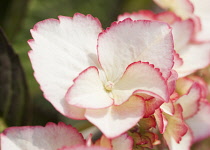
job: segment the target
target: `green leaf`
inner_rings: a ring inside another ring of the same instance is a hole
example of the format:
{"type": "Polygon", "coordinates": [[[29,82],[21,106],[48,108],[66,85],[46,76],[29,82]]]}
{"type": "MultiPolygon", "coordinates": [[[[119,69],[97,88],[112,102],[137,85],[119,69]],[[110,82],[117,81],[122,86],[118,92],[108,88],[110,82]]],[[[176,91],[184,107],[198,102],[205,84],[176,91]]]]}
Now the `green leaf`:
{"type": "Polygon", "coordinates": [[[0,28],[0,116],[2,116],[8,126],[20,125],[24,125],[28,124],[31,119],[31,115],[30,111],[33,110],[29,107],[31,107],[29,94],[27,85],[24,72],[22,67],[18,56],[14,51],[10,44],[8,42],[2,30],[0,28]]]}

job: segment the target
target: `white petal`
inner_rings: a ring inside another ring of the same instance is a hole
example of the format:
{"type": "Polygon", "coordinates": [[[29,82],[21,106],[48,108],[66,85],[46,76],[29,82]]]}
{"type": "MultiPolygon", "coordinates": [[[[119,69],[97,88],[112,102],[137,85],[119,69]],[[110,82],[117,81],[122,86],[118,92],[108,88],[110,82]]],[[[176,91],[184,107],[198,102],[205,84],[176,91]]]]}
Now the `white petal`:
{"type": "Polygon", "coordinates": [[[161,109],[157,109],[154,114],[158,128],[160,133],[163,134],[165,131],[167,125],[167,121],[165,117],[162,113],[161,109]]]}
{"type": "Polygon", "coordinates": [[[200,107],[198,113],[191,118],[187,119],[186,122],[191,129],[193,133],[194,139],[193,138],[193,143],[201,140],[210,136],[210,119],[208,117],[210,113],[210,103],[207,101],[201,101],[200,103],[200,107]]]}
{"type": "Polygon", "coordinates": [[[206,40],[210,41],[210,29],[209,31],[210,17],[209,15],[210,11],[209,0],[202,0],[202,4],[199,0],[191,0],[192,4],[193,4],[195,9],[194,10],[195,15],[196,15],[200,18],[202,29],[200,33],[198,33],[197,39],[203,41],[208,41],[206,40]]]}
{"type": "Polygon", "coordinates": [[[193,136],[190,130],[188,130],[188,132],[183,136],[181,141],[179,142],[181,143],[177,143],[174,139],[171,139],[170,144],[168,145],[170,150],[190,150],[190,148],[192,144],[193,136]]]}
{"type": "Polygon", "coordinates": [[[183,59],[183,65],[175,69],[178,73],[179,77],[182,77],[190,74],[194,72],[199,69],[203,68],[210,64],[210,43],[201,43],[197,44],[191,44],[187,46],[183,49],[186,49],[180,53],[179,53],[181,58],[183,59]]]}
{"type": "Polygon", "coordinates": [[[79,107],[84,108],[104,108],[112,105],[113,104],[113,100],[109,97],[108,93],[105,89],[99,77],[98,71],[96,67],[89,67],[81,73],[80,74],[74,81],[74,82],[73,86],[69,89],[66,96],[66,100],[67,100],[69,104],[79,107]]]}
{"type": "Polygon", "coordinates": [[[175,49],[179,54],[181,51],[185,51],[185,47],[189,42],[192,38],[194,30],[194,24],[192,20],[190,19],[183,21],[178,21],[174,22],[171,26],[172,26],[172,30],[174,41],[174,45],[175,49]]]}
{"type": "Polygon", "coordinates": [[[163,135],[164,135],[164,139],[165,139],[169,147],[170,146],[172,141],[173,142],[179,143],[184,135],[187,133],[188,129],[188,128],[183,119],[182,112],[183,110],[180,104],[176,104],[175,106],[174,104],[175,110],[175,112],[173,116],[171,116],[167,114],[165,114],[166,120],[167,118],[168,123],[166,127],[166,129],[163,135]]]}
{"type": "Polygon", "coordinates": [[[28,127],[11,127],[5,130],[1,135],[1,150],[56,150],[64,146],[83,145],[85,144],[85,141],[80,133],[77,132],[77,130],[69,125],[65,125],[65,124],[61,122],[57,125],[53,123],[49,123],[44,127],[40,126],[28,127]]]}
{"type": "Polygon", "coordinates": [[[93,110],[95,109],[87,109],[85,115],[88,120],[95,125],[104,133],[106,137],[111,138],[112,138],[116,137],[125,132],[136,124],[144,115],[144,106],[145,108],[144,102],[142,98],[137,96],[132,96],[129,100],[121,105],[117,106],[113,106],[108,108],[93,110]]]}
{"type": "Polygon", "coordinates": [[[174,109],[174,105],[172,101],[171,100],[167,103],[164,103],[160,106],[161,110],[164,110],[162,111],[170,115],[173,115],[175,110],[174,109]]]}
{"type": "Polygon", "coordinates": [[[96,53],[98,51],[96,50],[98,34],[102,31],[100,23],[97,19],[89,15],[85,16],[81,14],[75,14],[73,18],[61,16],[60,15],[59,20],[54,19],[50,19],[37,23],[31,31],[34,40],[29,40],[29,44],[32,49],[29,53],[30,59],[32,63],[33,68],[35,72],[35,76],[41,87],[43,91],[46,98],[53,104],[55,108],[63,114],[67,116],[80,119],[85,118],[82,114],[82,110],[77,113],[72,114],[69,108],[73,107],[64,102],[64,97],[68,89],[73,83],[73,79],[77,77],[79,73],[85,69],[90,66],[96,66],[98,65],[96,53]]]}
{"type": "Polygon", "coordinates": [[[123,74],[128,65],[132,63],[137,61],[148,62],[155,65],[155,67],[160,69],[164,77],[168,77],[170,73],[171,68],[173,64],[173,41],[171,33],[171,30],[169,26],[163,23],[154,21],[143,21],[139,20],[137,21],[133,21],[130,19],[125,19],[124,21],[116,23],[116,22],[111,25],[111,27],[106,30],[99,36],[98,45],[98,50],[99,60],[102,66],[106,73],[108,80],[115,82],[117,82],[123,74]]]}
{"type": "Polygon", "coordinates": [[[113,95],[115,100],[115,104],[119,105],[120,104],[124,102],[134,93],[136,94],[143,93],[153,96],[164,101],[168,101],[169,100],[169,96],[167,86],[167,84],[165,80],[162,76],[158,69],[156,69],[151,65],[147,63],[137,62],[130,65],[129,65],[125,72],[123,76],[119,81],[114,87],[113,91],[113,95]]]}
{"type": "Polygon", "coordinates": [[[187,93],[186,94],[186,95],[181,96],[176,102],[180,104],[182,106],[183,110],[183,115],[184,119],[186,119],[193,116],[194,115],[198,112],[199,106],[199,101],[201,98],[201,89],[199,85],[199,84],[194,83],[187,93]]]}

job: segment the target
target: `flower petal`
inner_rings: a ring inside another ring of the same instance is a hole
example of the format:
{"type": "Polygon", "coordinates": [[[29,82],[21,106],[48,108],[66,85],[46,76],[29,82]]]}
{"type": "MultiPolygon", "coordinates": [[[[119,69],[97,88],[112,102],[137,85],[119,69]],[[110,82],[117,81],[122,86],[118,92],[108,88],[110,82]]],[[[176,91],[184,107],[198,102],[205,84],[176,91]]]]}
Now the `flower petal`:
{"type": "Polygon", "coordinates": [[[95,125],[104,133],[106,137],[111,138],[112,138],[116,137],[125,132],[136,124],[144,115],[144,110],[145,104],[144,106],[144,101],[141,97],[137,96],[132,96],[129,100],[121,105],[117,106],[112,106],[112,107],[94,110],[95,109],[87,109],[85,115],[85,116],[89,121],[95,125]]]}
{"type": "Polygon", "coordinates": [[[154,114],[156,121],[158,127],[161,134],[163,134],[165,131],[167,124],[167,120],[163,114],[162,113],[161,109],[157,109],[154,114]]]}
{"type": "Polygon", "coordinates": [[[200,18],[201,22],[202,28],[201,32],[198,33],[197,38],[198,40],[203,41],[208,41],[206,40],[210,41],[210,29],[209,31],[210,18],[209,14],[210,12],[209,5],[206,4],[209,4],[209,0],[203,0],[201,4],[199,0],[191,0],[192,4],[193,4],[195,9],[194,10],[195,15],[196,15],[200,18]]]}
{"type": "Polygon", "coordinates": [[[144,117],[146,118],[153,114],[154,114],[155,110],[159,108],[161,105],[161,104],[165,103],[163,101],[157,98],[153,98],[155,97],[151,98],[150,100],[145,100],[145,113],[144,117]]]}
{"type": "Polygon", "coordinates": [[[155,20],[154,17],[154,13],[152,11],[148,10],[140,10],[140,11],[132,13],[125,13],[121,15],[118,16],[118,21],[121,21],[127,18],[131,18],[133,20],[155,20]]]}
{"type": "Polygon", "coordinates": [[[85,144],[85,141],[80,133],[74,128],[69,125],[65,125],[65,124],[61,122],[57,125],[53,123],[49,123],[44,127],[40,126],[28,127],[11,127],[3,131],[1,135],[1,150],[25,150],[23,149],[32,150],[38,150],[42,149],[47,150],[56,150],[64,146],[83,145],[85,144]]]}
{"type": "Polygon", "coordinates": [[[178,78],[178,75],[176,71],[172,70],[170,75],[167,81],[168,91],[169,89],[169,95],[172,95],[174,93],[175,89],[176,82],[178,78]]]}
{"type": "Polygon", "coordinates": [[[164,110],[162,111],[172,116],[173,115],[174,115],[175,110],[173,102],[171,100],[167,103],[164,103],[160,106],[161,110],[164,110]]]}
{"type": "Polygon", "coordinates": [[[90,15],[85,16],[81,14],[75,14],[73,18],[61,16],[60,15],[59,20],[54,19],[50,19],[42,21],[36,24],[31,31],[34,40],[29,40],[28,42],[32,49],[29,53],[30,58],[33,68],[35,72],[35,76],[41,87],[47,100],[48,100],[53,104],[56,109],[66,116],[73,118],[84,119],[83,112],[84,114],[83,108],[81,111],[73,113],[69,110],[70,107],[74,107],[65,102],[64,97],[68,89],[73,83],[73,79],[77,77],[79,73],[85,69],[90,66],[98,66],[97,58],[96,54],[97,50],[96,49],[98,34],[102,31],[100,22],[95,18],[90,15]]]}
{"type": "Polygon", "coordinates": [[[204,100],[200,101],[200,107],[198,113],[196,114],[191,118],[187,119],[186,122],[191,129],[193,133],[194,138],[193,139],[193,143],[201,140],[206,138],[210,136],[210,129],[209,131],[210,125],[210,119],[208,117],[210,113],[210,104],[207,100],[204,100]]]}
{"type": "Polygon", "coordinates": [[[67,100],[69,104],[79,107],[86,108],[91,108],[95,109],[96,108],[104,108],[112,105],[113,104],[113,100],[109,97],[108,93],[105,89],[102,82],[101,81],[99,76],[98,71],[96,67],[89,67],[81,73],[80,74],[74,81],[74,82],[73,86],[69,89],[66,96],[66,100],[67,100]]]}
{"type": "Polygon", "coordinates": [[[164,139],[165,139],[168,145],[171,145],[171,143],[174,139],[176,143],[179,143],[184,135],[187,133],[188,128],[183,119],[182,112],[183,111],[181,106],[180,104],[176,104],[175,107],[175,112],[173,116],[171,116],[167,114],[165,114],[165,116],[168,122],[166,129],[163,135],[164,135],[164,139]]]}
{"type": "Polygon", "coordinates": [[[192,3],[188,0],[152,0],[155,2],[161,7],[165,9],[168,9],[174,11],[176,14],[180,16],[184,19],[189,18],[193,12],[194,10],[192,3]]]}
{"type": "Polygon", "coordinates": [[[155,97],[162,100],[163,101],[168,101],[169,99],[167,84],[165,80],[162,76],[158,69],[155,69],[154,66],[147,63],[141,62],[135,62],[128,66],[121,79],[115,85],[113,91],[113,95],[115,100],[115,104],[119,105],[120,104],[126,101],[133,93],[138,94],[144,93],[155,97]]]}
{"type": "Polygon", "coordinates": [[[98,54],[99,60],[103,69],[105,70],[107,78],[111,81],[116,82],[120,79],[129,64],[137,61],[148,62],[152,64],[162,72],[164,77],[167,78],[173,65],[173,41],[170,27],[164,23],[154,21],[144,20],[133,21],[130,19],[126,19],[117,23],[113,23],[110,28],[106,30],[99,36],[98,43],[98,54]]]}
{"type": "Polygon", "coordinates": [[[187,45],[192,38],[194,31],[194,24],[192,20],[190,19],[187,20],[181,21],[177,21],[172,24],[171,27],[172,25],[172,30],[174,41],[174,47],[177,53],[178,52],[180,56],[182,51],[186,51],[185,46],[186,45],[187,45]]]}
{"type": "Polygon", "coordinates": [[[183,136],[181,141],[179,142],[181,143],[177,143],[174,139],[171,139],[170,144],[168,145],[170,150],[190,150],[190,148],[192,144],[193,136],[191,131],[189,129],[188,132],[183,136]]]}
{"type": "Polygon", "coordinates": [[[113,150],[111,149],[97,146],[86,146],[82,145],[80,146],[66,147],[64,147],[60,149],[57,150],[113,150]]]}
{"type": "Polygon", "coordinates": [[[116,138],[112,139],[113,150],[132,150],[133,148],[133,140],[129,135],[125,133],[125,134],[122,135],[116,138]]]}
{"type": "Polygon", "coordinates": [[[180,56],[175,50],[174,52],[174,64],[173,69],[176,70],[176,68],[177,68],[183,65],[183,60],[180,56]]]}
{"type": "Polygon", "coordinates": [[[185,51],[183,51],[180,53],[179,53],[181,58],[183,59],[183,65],[178,68],[176,68],[176,70],[178,73],[179,77],[182,77],[190,74],[194,72],[199,69],[203,68],[210,64],[210,43],[201,43],[197,44],[191,44],[185,47],[185,51]]]}
{"type": "Polygon", "coordinates": [[[202,94],[201,96],[201,89],[199,85],[200,84],[194,83],[186,94],[186,95],[181,96],[176,102],[180,104],[182,106],[183,110],[183,115],[184,119],[190,118],[191,117],[197,113],[199,109],[199,102],[201,98],[202,94]]]}

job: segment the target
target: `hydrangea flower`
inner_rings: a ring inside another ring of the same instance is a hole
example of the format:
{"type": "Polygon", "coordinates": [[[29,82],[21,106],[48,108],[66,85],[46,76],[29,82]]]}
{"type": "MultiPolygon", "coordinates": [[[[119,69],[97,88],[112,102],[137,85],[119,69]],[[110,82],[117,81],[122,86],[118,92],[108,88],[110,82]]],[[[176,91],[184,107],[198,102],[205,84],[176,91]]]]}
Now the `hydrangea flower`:
{"type": "Polygon", "coordinates": [[[107,29],[103,31],[99,20],[89,15],[86,16],[78,13],[73,18],[69,17],[59,16],[59,20],[53,19],[48,19],[37,23],[31,31],[33,39],[28,41],[32,49],[29,54],[35,76],[40,85],[46,99],[51,102],[56,109],[64,115],[70,118],[77,119],[87,119],[99,128],[109,139],[118,136],[133,126],[144,116],[145,108],[144,98],[140,95],[149,95],[153,97],[158,101],[167,102],[169,99],[169,89],[171,82],[171,69],[173,65],[173,41],[170,27],[164,23],[153,21],[132,21],[130,18],[120,22],[115,22],[107,29]]]}

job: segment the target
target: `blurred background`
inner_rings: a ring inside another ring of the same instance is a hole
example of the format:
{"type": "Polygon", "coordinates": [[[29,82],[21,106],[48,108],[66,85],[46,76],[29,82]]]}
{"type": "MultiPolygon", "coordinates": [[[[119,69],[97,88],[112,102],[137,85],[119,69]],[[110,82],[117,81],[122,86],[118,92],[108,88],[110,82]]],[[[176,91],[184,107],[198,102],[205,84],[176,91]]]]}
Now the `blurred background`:
{"type": "Polygon", "coordinates": [[[95,17],[99,18],[104,28],[108,27],[112,22],[117,20],[117,16],[125,12],[133,12],[142,9],[146,9],[157,10],[157,7],[152,0],[0,0],[0,25],[1,29],[0,42],[0,131],[7,127],[12,126],[35,125],[44,125],[48,122],[57,122],[61,121],[66,123],[71,124],[79,130],[82,130],[92,125],[86,121],[78,121],[72,120],[63,116],[53,108],[53,107],[49,102],[45,100],[39,87],[33,76],[33,71],[27,54],[30,48],[26,42],[31,39],[30,30],[37,22],[50,18],[56,18],[60,15],[69,16],[73,16],[74,13],[79,12],[85,14],[90,14],[95,17]]]}

